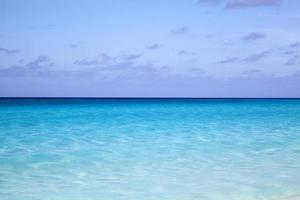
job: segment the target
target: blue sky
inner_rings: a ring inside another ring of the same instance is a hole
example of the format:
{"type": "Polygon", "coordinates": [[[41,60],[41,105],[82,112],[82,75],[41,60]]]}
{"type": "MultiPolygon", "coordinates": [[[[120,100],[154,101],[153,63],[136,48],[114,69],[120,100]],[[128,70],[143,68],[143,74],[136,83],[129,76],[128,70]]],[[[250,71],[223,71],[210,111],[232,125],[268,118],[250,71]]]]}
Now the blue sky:
{"type": "Polygon", "coordinates": [[[166,0],[139,1],[135,0],[29,0],[25,1],[13,0],[0,0],[0,96],[84,96],[111,97],[122,96],[147,97],[152,96],[167,97],[300,97],[300,2],[293,0],[166,0]]]}

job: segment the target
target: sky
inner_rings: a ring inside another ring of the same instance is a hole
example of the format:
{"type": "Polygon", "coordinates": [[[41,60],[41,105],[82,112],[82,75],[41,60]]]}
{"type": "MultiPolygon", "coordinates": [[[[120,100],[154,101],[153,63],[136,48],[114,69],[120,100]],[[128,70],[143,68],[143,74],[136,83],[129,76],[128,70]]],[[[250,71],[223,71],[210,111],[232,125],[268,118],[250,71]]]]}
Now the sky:
{"type": "Polygon", "coordinates": [[[130,0],[0,0],[0,97],[7,97],[300,97],[300,1],[292,0],[155,0],[148,1],[130,0]]]}

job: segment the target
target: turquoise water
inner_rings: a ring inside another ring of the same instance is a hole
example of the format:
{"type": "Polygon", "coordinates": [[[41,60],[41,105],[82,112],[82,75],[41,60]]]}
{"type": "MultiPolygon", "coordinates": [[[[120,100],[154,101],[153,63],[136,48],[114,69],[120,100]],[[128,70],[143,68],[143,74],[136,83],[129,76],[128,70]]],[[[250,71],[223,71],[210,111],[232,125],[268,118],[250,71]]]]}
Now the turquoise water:
{"type": "Polygon", "coordinates": [[[0,200],[7,200],[286,200],[300,197],[300,100],[158,100],[91,100],[85,99],[53,100],[17,100],[1,99],[0,104],[0,200]]]}

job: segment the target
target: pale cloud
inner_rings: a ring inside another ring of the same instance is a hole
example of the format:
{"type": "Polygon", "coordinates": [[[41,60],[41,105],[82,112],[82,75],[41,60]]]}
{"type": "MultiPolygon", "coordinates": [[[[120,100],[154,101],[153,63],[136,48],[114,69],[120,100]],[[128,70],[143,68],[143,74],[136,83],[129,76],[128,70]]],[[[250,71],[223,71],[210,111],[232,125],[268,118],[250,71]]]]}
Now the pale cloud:
{"type": "Polygon", "coordinates": [[[110,62],[113,58],[105,54],[100,54],[100,55],[93,59],[85,59],[87,58],[83,59],[74,61],[75,66],[76,65],[85,66],[94,66],[106,64],[110,62]]]}
{"type": "Polygon", "coordinates": [[[181,26],[183,27],[179,27],[173,30],[171,30],[171,33],[174,35],[184,35],[188,33],[189,31],[189,27],[187,26],[181,26]]]}
{"type": "Polygon", "coordinates": [[[135,60],[141,57],[143,55],[141,54],[129,54],[122,57],[122,58],[126,60],[135,60]]]}
{"type": "Polygon", "coordinates": [[[229,0],[225,6],[225,9],[236,9],[252,7],[272,6],[275,6],[280,4],[281,0],[229,0]]]}
{"type": "Polygon", "coordinates": [[[0,52],[11,55],[14,54],[20,53],[19,52],[19,50],[15,49],[0,48],[0,52]]]}
{"type": "Polygon", "coordinates": [[[221,2],[223,0],[198,0],[199,5],[200,4],[215,5],[221,2]]]}
{"type": "Polygon", "coordinates": [[[270,50],[261,52],[253,54],[252,54],[243,58],[237,57],[230,57],[223,60],[216,62],[219,64],[224,64],[237,63],[242,62],[253,63],[261,60],[265,58],[271,54],[273,52],[270,50]]]}
{"type": "Polygon", "coordinates": [[[146,49],[151,50],[155,50],[161,48],[162,48],[163,45],[161,44],[153,44],[151,45],[146,47],[146,49]]]}
{"type": "Polygon", "coordinates": [[[269,51],[265,51],[263,52],[258,53],[254,54],[253,54],[243,59],[241,60],[245,62],[249,62],[251,63],[256,62],[268,56],[271,52],[269,51]]]}
{"type": "Polygon", "coordinates": [[[76,48],[80,46],[80,43],[78,42],[76,43],[74,43],[70,44],[70,48],[76,48]]]}
{"type": "Polygon", "coordinates": [[[192,51],[188,51],[182,50],[178,52],[178,55],[183,56],[190,56],[197,55],[197,52],[192,51]]]}
{"type": "Polygon", "coordinates": [[[243,37],[242,36],[242,40],[247,42],[252,41],[254,41],[264,39],[266,38],[266,35],[263,33],[257,32],[254,32],[250,33],[246,35],[243,37]]]}
{"type": "Polygon", "coordinates": [[[26,67],[30,67],[32,69],[38,69],[43,68],[43,67],[52,65],[53,64],[49,64],[50,59],[49,58],[48,56],[40,56],[38,57],[34,60],[30,62],[25,65],[26,67]]]}
{"type": "Polygon", "coordinates": [[[227,58],[223,60],[217,62],[218,64],[222,64],[235,63],[240,61],[240,58],[236,57],[231,57],[227,58]]]}
{"type": "Polygon", "coordinates": [[[300,42],[294,42],[296,43],[292,43],[288,46],[291,48],[296,48],[300,47],[300,42]]]}
{"type": "Polygon", "coordinates": [[[300,56],[299,55],[295,55],[293,56],[287,61],[285,65],[292,66],[298,64],[300,60],[300,56]]]}

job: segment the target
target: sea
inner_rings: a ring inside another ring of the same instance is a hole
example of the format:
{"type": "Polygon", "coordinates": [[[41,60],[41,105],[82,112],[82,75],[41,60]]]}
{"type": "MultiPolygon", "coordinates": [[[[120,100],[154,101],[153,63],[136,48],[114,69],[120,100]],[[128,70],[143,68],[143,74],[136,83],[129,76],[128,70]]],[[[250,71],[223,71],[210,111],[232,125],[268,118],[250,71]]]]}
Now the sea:
{"type": "Polygon", "coordinates": [[[17,98],[1,98],[0,103],[0,200],[7,200],[296,200],[300,199],[300,99],[155,99],[115,98],[95,99],[17,98]]]}

